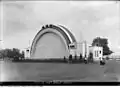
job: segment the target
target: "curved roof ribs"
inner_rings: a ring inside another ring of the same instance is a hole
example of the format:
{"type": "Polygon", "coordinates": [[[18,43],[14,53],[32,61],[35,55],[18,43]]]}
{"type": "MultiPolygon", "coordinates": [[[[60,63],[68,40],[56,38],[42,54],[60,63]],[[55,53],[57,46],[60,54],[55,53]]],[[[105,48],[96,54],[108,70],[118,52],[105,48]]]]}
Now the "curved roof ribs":
{"type": "Polygon", "coordinates": [[[58,26],[60,26],[67,31],[70,36],[72,40],[72,42],[77,42],[73,34],[65,27],[61,25],[58,26]]]}
{"type": "MultiPolygon", "coordinates": [[[[65,38],[68,45],[71,43],[76,42],[76,40],[74,36],[68,29],[63,26],[59,25],[58,26],[56,25],[51,24],[43,26],[42,27],[42,28],[36,35],[33,40],[32,45],[33,47],[33,43],[38,42],[34,40],[39,40],[35,38],[39,35],[39,34],[42,30],[43,31],[48,28],[52,28],[55,29],[61,33],[62,33],[62,34],[65,38]]],[[[32,46],[30,51],[31,53],[32,48],[32,46]]]]}

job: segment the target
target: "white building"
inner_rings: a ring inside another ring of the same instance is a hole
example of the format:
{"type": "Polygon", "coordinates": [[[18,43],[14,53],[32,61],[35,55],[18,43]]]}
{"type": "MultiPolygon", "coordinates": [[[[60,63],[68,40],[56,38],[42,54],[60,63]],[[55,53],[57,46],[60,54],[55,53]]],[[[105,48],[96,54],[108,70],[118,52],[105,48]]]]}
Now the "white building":
{"type": "Polygon", "coordinates": [[[90,46],[90,49],[89,47],[91,54],[92,52],[94,61],[97,61],[102,60],[103,54],[103,48],[98,46],[90,46]]]}
{"type": "Polygon", "coordinates": [[[29,48],[30,52],[26,52],[26,54],[29,58],[30,55],[30,58],[35,59],[33,58],[38,59],[36,58],[41,59],[43,59],[48,58],[46,59],[53,58],[64,58],[64,57],[68,58],[70,54],[73,56],[78,55],[76,56],[80,56],[81,53],[83,57],[87,57],[88,58],[90,51],[93,53],[93,57],[96,61],[97,59],[102,57],[102,48],[100,47],[88,47],[90,46],[86,41],[80,42],[78,43],[76,39],[72,33],[66,28],[64,26],[58,25],[48,24],[50,25],[44,25],[38,33],[37,33],[32,42],[32,44],[30,50],[29,48]]]}
{"type": "Polygon", "coordinates": [[[86,58],[88,58],[89,54],[89,44],[86,43],[86,41],[83,42],[79,43],[73,43],[69,45],[70,49],[69,47],[70,53],[72,56],[78,55],[76,56],[80,56],[80,53],[84,59],[86,55],[86,58]]]}

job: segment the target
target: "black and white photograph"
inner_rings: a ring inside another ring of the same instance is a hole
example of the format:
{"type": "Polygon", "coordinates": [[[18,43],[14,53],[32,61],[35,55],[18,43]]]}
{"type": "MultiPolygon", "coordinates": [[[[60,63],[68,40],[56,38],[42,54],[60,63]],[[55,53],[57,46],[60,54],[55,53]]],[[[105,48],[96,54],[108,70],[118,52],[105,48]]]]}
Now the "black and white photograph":
{"type": "Polygon", "coordinates": [[[0,1],[0,83],[9,82],[44,82],[53,84],[55,83],[61,85],[67,82],[67,83],[78,82],[82,84],[82,82],[87,83],[92,83],[99,82],[103,83],[107,82],[111,82],[120,83],[120,1],[68,1],[36,1],[17,1],[11,0],[13,1],[0,1]]]}

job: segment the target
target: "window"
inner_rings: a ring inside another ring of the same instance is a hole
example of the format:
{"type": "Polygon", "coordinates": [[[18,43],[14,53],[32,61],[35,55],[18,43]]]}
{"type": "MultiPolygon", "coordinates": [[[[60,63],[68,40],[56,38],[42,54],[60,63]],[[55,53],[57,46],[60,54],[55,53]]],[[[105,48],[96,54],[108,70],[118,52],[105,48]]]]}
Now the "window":
{"type": "Polygon", "coordinates": [[[71,50],[72,49],[76,47],[74,45],[70,45],[71,50]]]}
{"type": "Polygon", "coordinates": [[[95,51],[95,57],[99,57],[99,55],[98,51],[95,51]]]}
{"type": "Polygon", "coordinates": [[[99,52],[97,50],[97,57],[99,57],[99,52]]]}

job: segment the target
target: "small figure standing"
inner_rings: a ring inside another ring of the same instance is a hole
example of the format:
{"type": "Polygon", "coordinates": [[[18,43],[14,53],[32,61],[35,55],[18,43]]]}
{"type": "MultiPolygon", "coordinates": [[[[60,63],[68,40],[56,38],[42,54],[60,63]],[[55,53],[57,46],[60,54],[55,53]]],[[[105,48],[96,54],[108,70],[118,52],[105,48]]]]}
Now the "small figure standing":
{"type": "Polygon", "coordinates": [[[72,63],[72,55],[70,54],[69,58],[68,63],[72,63]]]}
{"type": "Polygon", "coordinates": [[[66,57],[64,55],[64,62],[66,62],[66,57]]]}
{"type": "Polygon", "coordinates": [[[82,62],[83,58],[82,59],[82,54],[80,54],[80,56],[79,61],[82,62]]]}
{"type": "Polygon", "coordinates": [[[87,64],[87,58],[85,54],[84,63],[87,64]]]}

